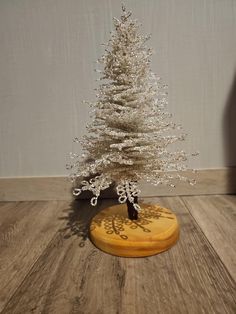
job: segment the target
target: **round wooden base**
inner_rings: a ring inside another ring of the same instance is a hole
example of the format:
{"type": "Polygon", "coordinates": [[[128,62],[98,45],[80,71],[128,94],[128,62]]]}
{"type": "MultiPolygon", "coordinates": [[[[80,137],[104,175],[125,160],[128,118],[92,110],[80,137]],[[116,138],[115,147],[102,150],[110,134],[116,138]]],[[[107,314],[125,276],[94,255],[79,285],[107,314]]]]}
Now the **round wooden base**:
{"type": "Polygon", "coordinates": [[[154,255],[168,249],[177,242],[179,235],[179,226],[176,216],[168,209],[163,208],[157,205],[140,203],[142,209],[139,213],[139,217],[138,220],[132,220],[128,219],[126,204],[121,204],[109,207],[98,213],[93,219],[90,226],[90,238],[96,247],[107,253],[118,256],[129,257],[141,257],[154,255]]]}

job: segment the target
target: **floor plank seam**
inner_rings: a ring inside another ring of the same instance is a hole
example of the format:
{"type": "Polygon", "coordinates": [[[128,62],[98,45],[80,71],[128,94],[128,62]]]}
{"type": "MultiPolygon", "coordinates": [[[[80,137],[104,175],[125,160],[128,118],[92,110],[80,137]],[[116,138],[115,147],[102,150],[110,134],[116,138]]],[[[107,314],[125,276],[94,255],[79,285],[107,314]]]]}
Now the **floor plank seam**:
{"type": "MultiPolygon", "coordinates": [[[[208,238],[195,218],[192,214],[188,207],[188,206],[182,196],[180,198],[183,203],[185,206],[190,215],[194,221],[196,225],[196,226],[205,238],[207,241],[209,245],[213,250],[219,259],[226,271],[228,275],[235,284],[236,284],[236,282],[234,278],[232,276],[222,259],[211,243],[208,238]]],[[[219,195],[220,194],[216,194],[215,196],[219,195]]]]}
{"type": "Polygon", "coordinates": [[[36,260],[34,262],[27,273],[24,277],[21,282],[18,286],[14,291],[11,296],[7,302],[4,306],[0,313],[4,313],[4,312],[8,305],[9,304],[20,289],[21,288],[23,284],[27,279],[34,267],[38,262],[42,256],[51,244],[57,237],[59,232],[60,232],[61,227],[63,226],[64,222],[62,222],[59,226],[59,228],[54,234],[51,238],[50,240],[36,260]]]}

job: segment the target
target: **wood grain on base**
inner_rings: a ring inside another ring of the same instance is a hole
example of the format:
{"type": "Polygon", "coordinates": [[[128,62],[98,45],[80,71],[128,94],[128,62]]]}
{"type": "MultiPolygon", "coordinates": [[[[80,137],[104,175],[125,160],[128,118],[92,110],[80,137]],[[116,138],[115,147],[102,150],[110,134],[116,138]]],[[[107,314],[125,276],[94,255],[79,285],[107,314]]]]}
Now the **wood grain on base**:
{"type": "Polygon", "coordinates": [[[136,257],[151,256],[166,250],[175,244],[179,236],[179,228],[176,216],[169,210],[156,205],[140,204],[142,209],[139,214],[138,220],[129,220],[127,214],[127,208],[126,204],[120,204],[104,209],[93,218],[90,228],[90,237],[95,246],[108,253],[113,255],[127,257],[136,257]]]}

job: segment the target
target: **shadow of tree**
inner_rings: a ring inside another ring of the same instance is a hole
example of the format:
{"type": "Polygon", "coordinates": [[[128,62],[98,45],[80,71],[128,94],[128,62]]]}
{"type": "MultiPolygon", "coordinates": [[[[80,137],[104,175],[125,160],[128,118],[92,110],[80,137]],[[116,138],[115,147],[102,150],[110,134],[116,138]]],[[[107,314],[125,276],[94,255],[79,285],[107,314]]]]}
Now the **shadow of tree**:
{"type": "Polygon", "coordinates": [[[90,200],[86,199],[74,199],[70,204],[69,208],[68,208],[63,211],[67,214],[58,219],[67,221],[65,227],[59,230],[64,233],[64,239],[69,238],[73,236],[77,236],[80,240],[79,246],[84,247],[85,243],[89,236],[89,229],[91,221],[96,214],[106,207],[117,204],[117,199],[103,199],[98,200],[98,204],[95,207],[90,204],[90,200]]]}
{"type": "Polygon", "coordinates": [[[227,189],[228,193],[236,193],[236,168],[235,170],[236,162],[236,72],[234,78],[226,104],[223,120],[223,137],[224,141],[225,159],[225,163],[228,168],[229,166],[228,174],[228,178],[227,189]]]}

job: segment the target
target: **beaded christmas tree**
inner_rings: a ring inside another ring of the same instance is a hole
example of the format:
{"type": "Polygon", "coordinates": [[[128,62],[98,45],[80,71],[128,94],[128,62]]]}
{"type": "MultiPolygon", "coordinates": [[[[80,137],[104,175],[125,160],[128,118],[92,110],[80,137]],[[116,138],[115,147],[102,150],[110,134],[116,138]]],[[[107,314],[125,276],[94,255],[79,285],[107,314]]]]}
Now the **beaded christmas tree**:
{"type": "Polygon", "coordinates": [[[71,177],[75,184],[78,178],[89,178],[82,181],[79,186],[75,186],[73,194],[77,196],[83,191],[88,190],[92,192],[91,204],[95,206],[102,190],[106,189],[115,181],[119,203],[127,203],[129,219],[133,220],[138,219],[138,213],[141,209],[137,199],[140,192],[138,181],[143,180],[155,185],[163,184],[173,186],[176,179],[183,180],[194,185],[195,181],[177,173],[186,169],[187,154],[182,150],[175,151],[168,149],[169,145],[177,141],[182,141],[186,138],[184,134],[178,134],[181,127],[170,121],[172,116],[164,110],[167,103],[167,86],[150,70],[150,58],[152,54],[152,49],[146,47],[146,42],[150,36],[139,35],[139,25],[137,21],[131,19],[131,12],[127,12],[123,5],[121,19],[114,18],[114,25],[115,29],[106,47],[104,55],[98,61],[103,67],[101,79],[103,81],[98,90],[97,101],[90,104],[93,109],[93,121],[87,126],[88,134],[80,140],[74,140],[81,143],[83,151],[81,155],[71,153],[72,161],[67,167],[72,170],[71,177]]]}

